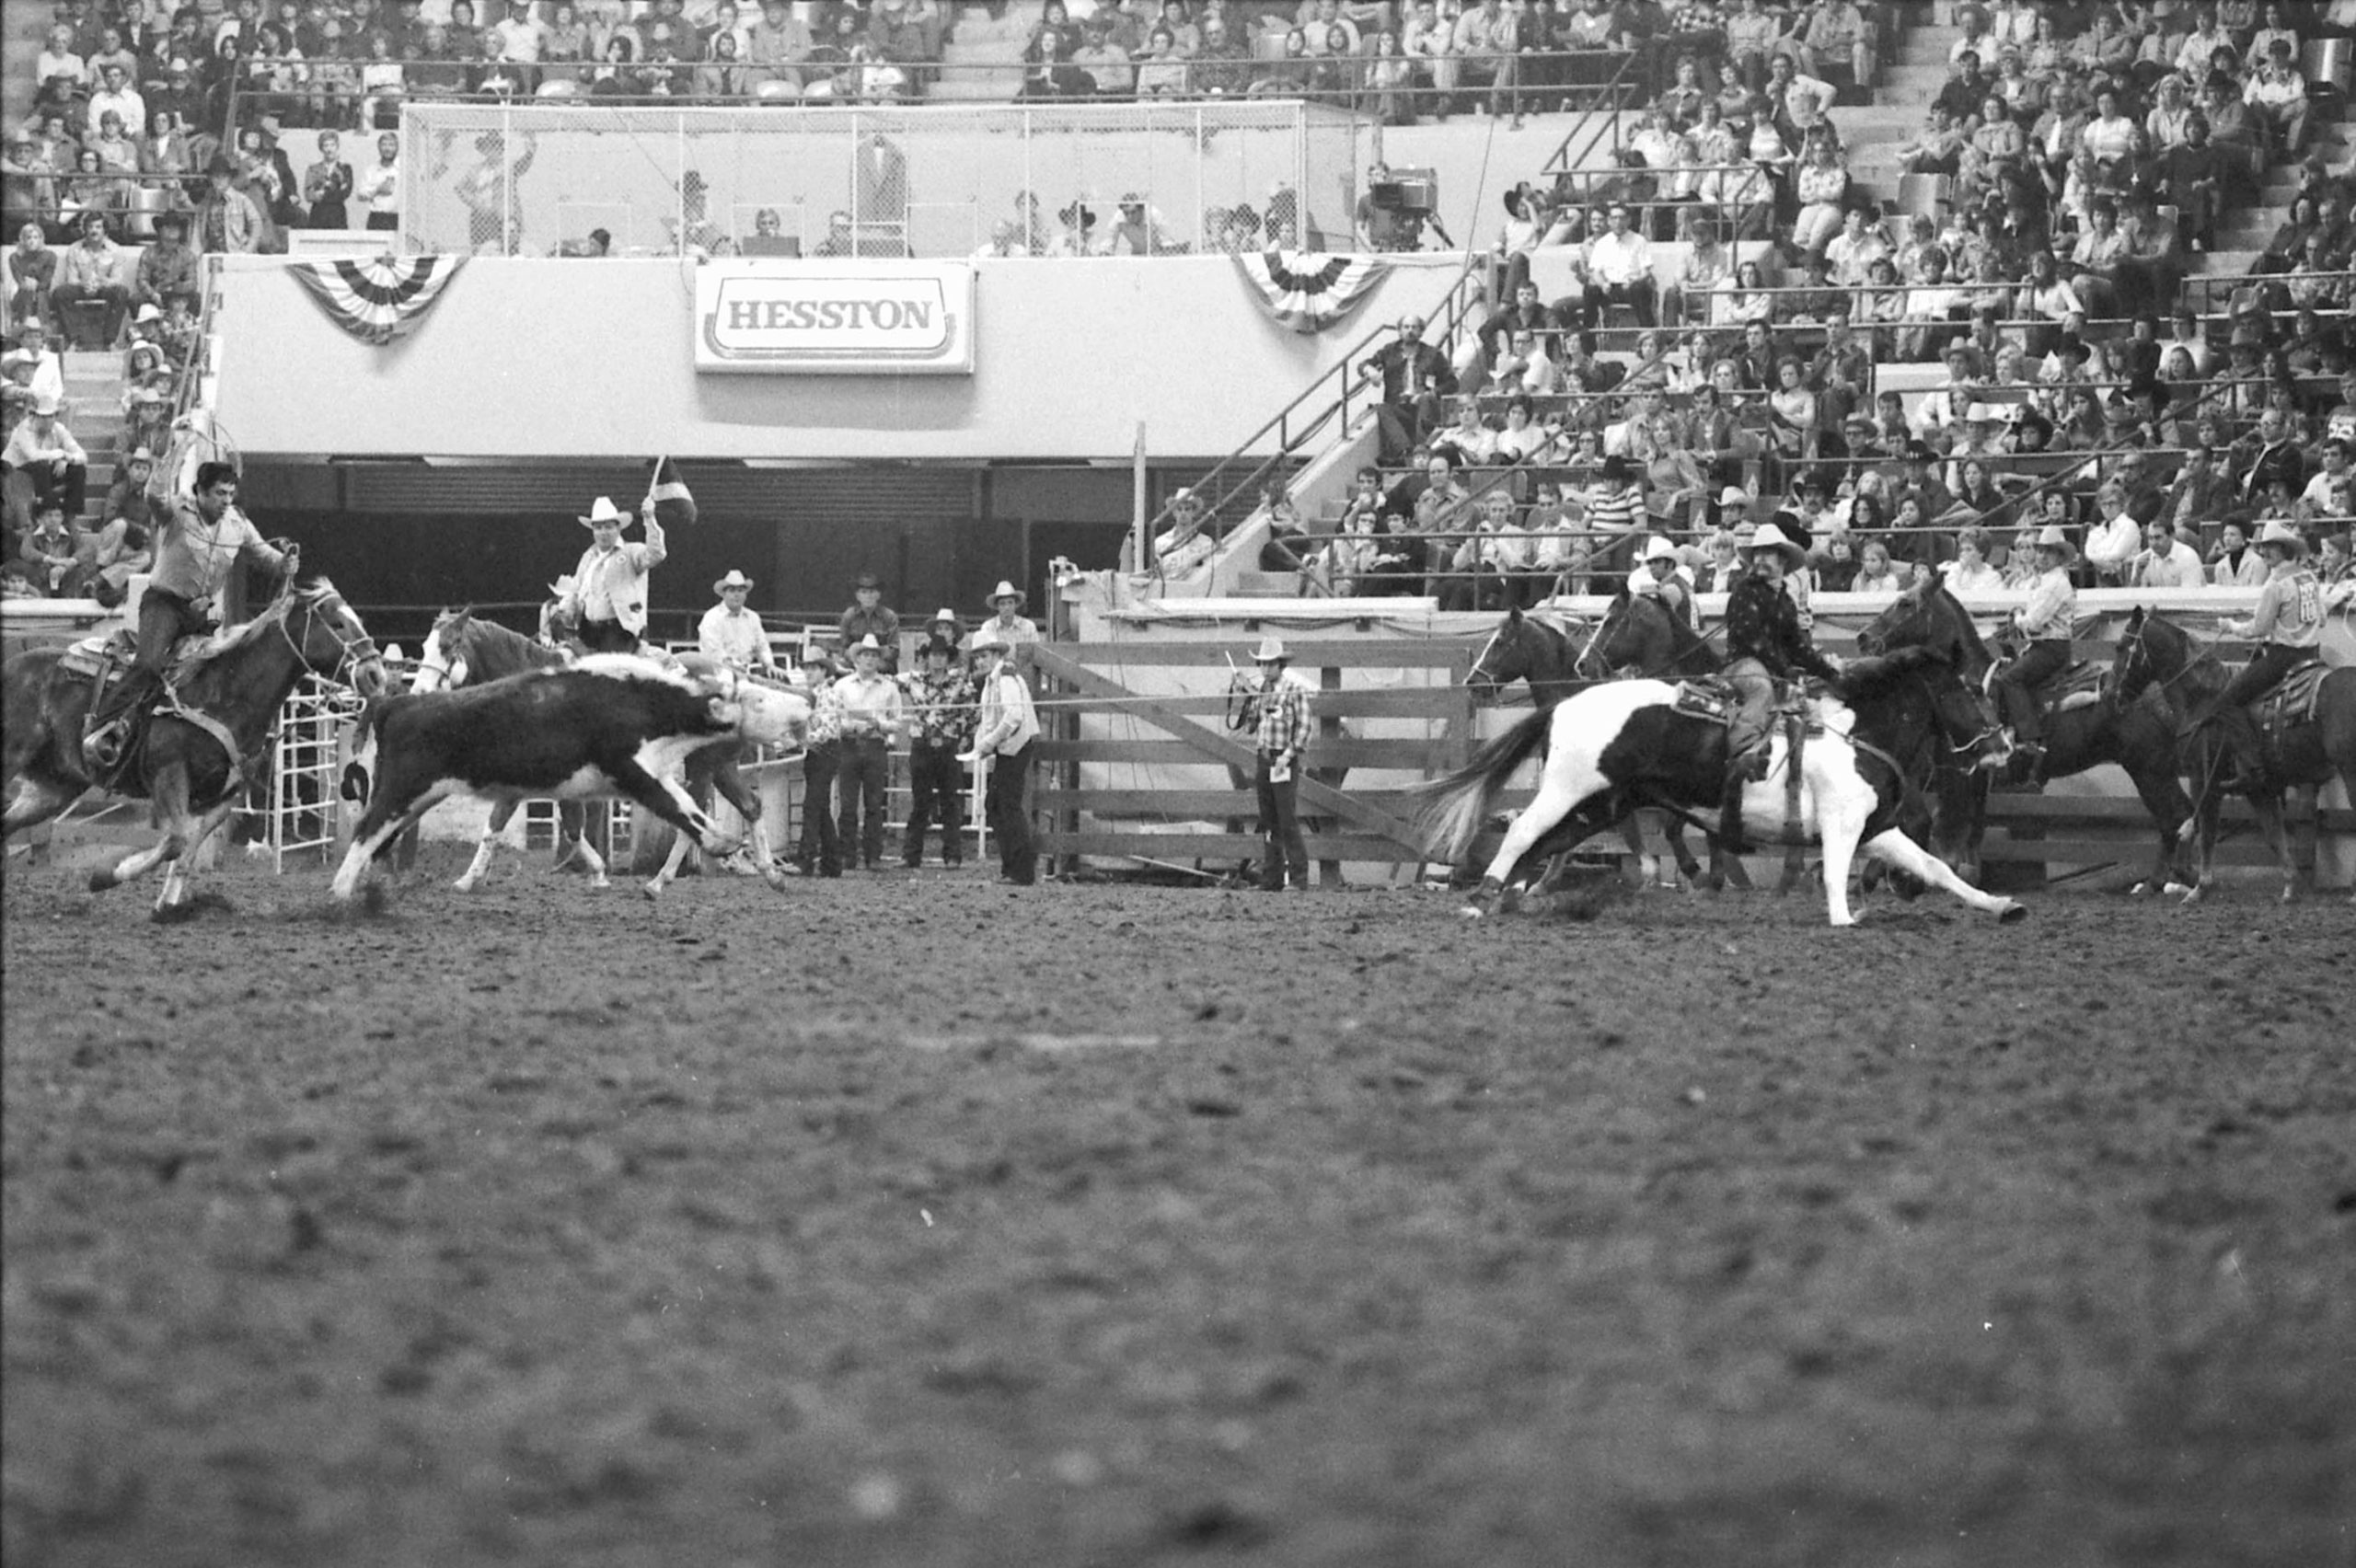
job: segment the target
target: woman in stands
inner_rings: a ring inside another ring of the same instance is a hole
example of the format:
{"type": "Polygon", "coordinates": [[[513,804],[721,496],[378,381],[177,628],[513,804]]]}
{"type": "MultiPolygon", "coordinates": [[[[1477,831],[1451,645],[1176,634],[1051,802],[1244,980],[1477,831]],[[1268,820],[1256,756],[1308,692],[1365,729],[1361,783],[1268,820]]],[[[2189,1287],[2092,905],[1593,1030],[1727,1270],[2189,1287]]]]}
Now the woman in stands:
{"type": "Polygon", "coordinates": [[[59,253],[49,246],[40,224],[28,221],[19,227],[17,245],[8,254],[7,270],[12,290],[8,303],[8,327],[12,335],[27,319],[50,320],[53,315],[49,306],[49,295],[59,268],[59,253]]]}
{"type": "Polygon", "coordinates": [[[1714,293],[1710,319],[1714,325],[1727,326],[1752,323],[1773,323],[1776,315],[1777,296],[1766,292],[1760,263],[1747,259],[1738,264],[1731,279],[1723,282],[1714,293]]]}
{"type": "Polygon", "coordinates": [[[1141,98],[1183,96],[1186,91],[1188,55],[1180,46],[1176,34],[1167,26],[1157,24],[1149,34],[1146,44],[1135,58],[1137,94],[1141,98]]]}
{"type": "Polygon", "coordinates": [[[1828,135],[1810,137],[1795,179],[1795,194],[1800,207],[1794,232],[1795,242],[1804,253],[1820,253],[1843,226],[1843,205],[1851,180],[1838,144],[1828,135]]]}

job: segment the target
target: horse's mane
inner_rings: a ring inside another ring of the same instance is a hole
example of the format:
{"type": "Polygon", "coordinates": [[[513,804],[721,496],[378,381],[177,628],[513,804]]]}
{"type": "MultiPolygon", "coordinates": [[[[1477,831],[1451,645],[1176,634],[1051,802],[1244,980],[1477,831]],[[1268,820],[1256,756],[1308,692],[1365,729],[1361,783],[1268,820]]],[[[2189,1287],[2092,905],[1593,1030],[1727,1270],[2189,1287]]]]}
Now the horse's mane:
{"type": "Polygon", "coordinates": [[[211,657],[217,658],[252,647],[285,620],[298,603],[312,608],[337,592],[329,580],[321,576],[305,583],[290,585],[257,615],[233,627],[225,628],[219,635],[211,657]]]}
{"type": "Polygon", "coordinates": [[[1925,594],[1934,594],[1946,602],[1951,608],[1964,645],[1973,659],[1982,663],[1993,663],[1992,658],[1970,615],[1949,588],[1947,579],[1942,574],[1933,574],[1925,594]]]}

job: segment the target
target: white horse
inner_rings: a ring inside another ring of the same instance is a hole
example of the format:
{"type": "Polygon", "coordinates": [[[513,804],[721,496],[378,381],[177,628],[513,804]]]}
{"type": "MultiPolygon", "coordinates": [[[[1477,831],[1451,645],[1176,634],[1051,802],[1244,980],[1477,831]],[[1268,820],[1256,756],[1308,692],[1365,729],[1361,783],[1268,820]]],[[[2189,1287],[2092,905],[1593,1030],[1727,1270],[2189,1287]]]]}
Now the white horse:
{"type": "MultiPolygon", "coordinates": [[[[1743,793],[1742,823],[1779,842],[1820,840],[1829,914],[1835,928],[1855,924],[1847,892],[1848,874],[1858,848],[2007,922],[2027,917],[2024,905],[1975,890],[1900,830],[1898,820],[1916,771],[1927,772],[1930,748],[1945,744],[1990,767],[2003,760],[1982,702],[1918,649],[1856,663],[1843,679],[1844,695],[1809,700],[1810,732],[1800,750],[1797,813],[1789,813],[1790,747],[1780,730],[1772,742],[1769,775],[1743,793]]],[[[1638,805],[1662,804],[1715,822],[1727,767],[1726,726],[1713,719],[1678,712],[1674,685],[1637,679],[1591,687],[1524,720],[1455,774],[1422,787],[1419,821],[1434,856],[1455,864],[1468,852],[1497,793],[1520,764],[1542,749],[1546,755],[1536,796],[1507,832],[1466,913],[1478,917],[1497,903],[1515,865],[1531,850],[1567,847],[1619,822],[1638,805]]]]}

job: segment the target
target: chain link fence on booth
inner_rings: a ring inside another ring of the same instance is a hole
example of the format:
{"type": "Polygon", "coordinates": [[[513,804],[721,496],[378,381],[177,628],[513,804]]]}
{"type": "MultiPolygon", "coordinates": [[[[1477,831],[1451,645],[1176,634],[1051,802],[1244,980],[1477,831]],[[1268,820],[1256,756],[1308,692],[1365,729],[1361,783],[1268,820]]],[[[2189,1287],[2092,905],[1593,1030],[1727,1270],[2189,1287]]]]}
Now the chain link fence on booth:
{"type": "Polygon", "coordinates": [[[1326,106],[1288,100],[1072,105],[849,106],[822,113],[759,109],[597,108],[561,99],[513,104],[410,104],[403,109],[403,248],[413,252],[536,256],[594,253],[589,236],[603,230],[611,255],[713,254],[954,258],[980,253],[1004,224],[1031,253],[1048,252],[1075,205],[1094,214],[1096,250],[1122,225],[1127,201],[1131,247],[1167,253],[1263,248],[1350,248],[1354,212],[1375,131],[1369,121],[1326,106]]]}

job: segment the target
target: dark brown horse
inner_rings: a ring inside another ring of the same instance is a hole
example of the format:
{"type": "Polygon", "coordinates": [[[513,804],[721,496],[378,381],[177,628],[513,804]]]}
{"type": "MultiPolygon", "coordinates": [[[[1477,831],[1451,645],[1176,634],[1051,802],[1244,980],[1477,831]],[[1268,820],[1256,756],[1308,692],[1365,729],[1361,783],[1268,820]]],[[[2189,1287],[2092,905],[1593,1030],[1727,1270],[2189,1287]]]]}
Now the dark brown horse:
{"type": "MultiPolygon", "coordinates": [[[[2067,777],[2113,763],[2125,771],[2157,828],[2157,847],[2151,872],[2132,893],[2186,892],[2180,829],[2191,804],[2178,782],[2174,722],[2157,697],[2123,695],[2108,682],[2096,701],[2057,710],[2047,719],[2042,778],[2067,777]]],[[[1975,690],[1983,687],[1993,661],[1969,613],[1941,580],[1911,586],[1859,633],[1858,647],[1869,654],[1906,646],[1927,647],[1951,664],[1975,690]]],[[[1990,774],[1950,756],[1936,773],[1930,793],[1935,808],[1929,847],[1976,883],[1990,774]]]]}
{"type": "MultiPolygon", "coordinates": [[[[2298,893],[2298,871],[2283,817],[2284,784],[2319,787],[2336,776],[2356,796],[2356,667],[2339,667],[2323,675],[2312,719],[2294,722],[2268,741],[2268,776],[2259,787],[2246,791],[2283,876],[2281,898],[2290,901],[2298,893]]],[[[2214,653],[2199,646],[2183,628],[2139,606],[2131,616],[2117,643],[2112,675],[2119,700],[2131,703],[2148,690],[2155,690],[2168,709],[2172,734],[2223,691],[2230,674],[2214,653]]],[[[2193,880],[2185,901],[2199,900],[2211,883],[2220,811],[2232,767],[2225,741],[2214,726],[2205,726],[2185,743],[2179,756],[2192,781],[2189,815],[2180,831],[2192,841],[2193,880]]]]}
{"type": "MultiPolygon", "coordinates": [[[[347,675],[364,697],[381,695],[387,683],[382,657],[364,625],[329,582],[323,579],[287,590],[258,617],[225,633],[216,651],[181,683],[163,711],[151,720],[112,790],[148,801],[163,838],[151,849],[132,854],[91,873],[90,887],[99,892],[166,864],[167,870],[155,910],[160,919],[190,912],[189,867],[201,845],[225,821],[246,786],[262,773],[270,732],[285,700],[305,674],[347,675]]],[[[96,783],[84,764],[81,744],[93,678],[65,662],[65,650],[45,647],[18,653],[0,672],[6,708],[5,775],[10,793],[0,836],[12,835],[61,814],[96,783]]]]}

